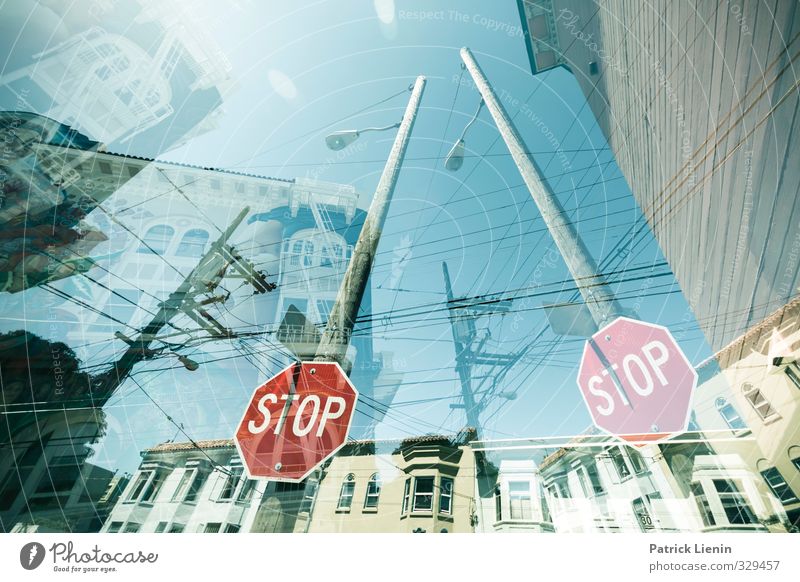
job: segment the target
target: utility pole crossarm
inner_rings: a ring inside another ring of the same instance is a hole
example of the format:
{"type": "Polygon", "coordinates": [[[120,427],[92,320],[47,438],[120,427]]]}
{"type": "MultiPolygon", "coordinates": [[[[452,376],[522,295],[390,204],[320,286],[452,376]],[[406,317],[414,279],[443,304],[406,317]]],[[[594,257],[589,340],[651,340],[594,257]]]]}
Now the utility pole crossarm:
{"type": "MultiPolygon", "coordinates": [[[[457,328],[456,317],[452,308],[448,308],[448,316],[450,320],[455,352],[456,371],[460,379],[463,406],[469,427],[475,430],[477,435],[481,433],[479,416],[480,408],[475,401],[472,386],[469,360],[474,356],[464,344],[457,328]]],[[[452,286],[446,261],[442,265],[447,305],[451,305],[453,301],[452,286]]]]}
{"type": "MultiPolygon", "coordinates": [[[[221,279],[221,274],[216,272],[222,253],[227,241],[249,212],[249,208],[245,207],[205,254],[194,268],[174,292],[160,304],[159,309],[137,337],[126,342],[129,347],[113,365],[110,370],[94,377],[92,383],[93,401],[95,406],[101,406],[131,372],[135,365],[148,358],[151,352],[150,345],[156,338],[158,332],[176,315],[181,312],[189,299],[199,292],[208,292],[218,285],[217,279],[221,279]]],[[[202,321],[198,316],[192,317],[205,327],[210,324],[206,321],[202,321]]]]}

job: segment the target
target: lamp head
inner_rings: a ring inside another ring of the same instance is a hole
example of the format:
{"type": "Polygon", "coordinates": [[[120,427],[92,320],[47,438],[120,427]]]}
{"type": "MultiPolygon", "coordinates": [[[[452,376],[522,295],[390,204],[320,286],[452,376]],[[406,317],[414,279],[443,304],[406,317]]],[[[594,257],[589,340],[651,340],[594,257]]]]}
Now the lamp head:
{"type": "Polygon", "coordinates": [[[465,147],[464,140],[461,139],[455,143],[446,157],[445,164],[446,169],[453,171],[459,170],[463,164],[465,147]]]}
{"type": "Polygon", "coordinates": [[[335,151],[343,149],[355,141],[359,136],[359,130],[344,130],[332,133],[325,138],[326,143],[328,148],[335,151]]]}
{"type": "Polygon", "coordinates": [[[187,370],[191,371],[195,371],[199,368],[199,364],[193,360],[185,356],[181,355],[177,358],[184,366],[187,370]]]}

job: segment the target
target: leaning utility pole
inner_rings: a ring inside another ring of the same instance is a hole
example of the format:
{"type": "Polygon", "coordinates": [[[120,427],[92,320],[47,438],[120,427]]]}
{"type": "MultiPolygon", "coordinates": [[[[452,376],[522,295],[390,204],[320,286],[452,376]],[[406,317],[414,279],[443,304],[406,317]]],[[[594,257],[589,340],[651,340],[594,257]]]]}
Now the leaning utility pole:
{"type": "MultiPolygon", "coordinates": [[[[481,435],[480,415],[485,410],[486,395],[492,391],[487,390],[480,401],[476,401],[472,373],[473,366],[487,366],[491,368],[490,374],[496,383],[505,376],[504,371],[494,375],[494,370],[498,365],[507,370],[517,362],[521,354],[519,352],[507,354],[486,352],[484,346],[489,337],[488,333],[480,340],[476,342],[477,336],[475,322],[479,317],[508,312],[511,307],[512,300],[500,300],[489,303],[467,299],[454,299],[447,262],[442,262],[442,266],[448,313],[455,351],[455,368],[460,380],[462,399],[462,404],[450,404],[451,409],[464,408],[468,427],[474,429],[477,436],[481,435]]],[[[481,384],[486,380],[487,376],[483,376],[481,384]]]]}
{"type": "Polygon", "coordinates": [[[469,49],[465,47],[459,52],[498,128],[546,225],[568,268],[597,326],[602,327],[623,314],[622,308],[603,280],[594,261],[562,206],[550,187],[495,93],[469,49]]]}
{"type": "MultiPolygon", "coordinates": [[[[129,347],[107,372],[96,375],[92,381],[92,397],[95,406],[101,406],[131,372],[135,365],[157,354],[150,346],[161,329],[169,323],[171,319],[179,313],[186,314],[211,332],[213,336],[222,338],[231,336],[231,332],[210,316],[202,307],[212,301],[194,302],[194,296],[213,290],[224,275],[228,266],[242,262],[241,257],[226,243],[250,210],[246,206],[209,249],[191,272],[174,292],[160,304],[157,312],[136,338],[129,338],[118,331],[116,337],[127,343],[129,347]]],[[[263,274],[255,272],[251,264],[246,263],[235,266],[236,270],[252,278],[251,282],[257,292],[272,291],[275,285],[265,282],[263,274]]]]}
{"type": "Polygon", "coordinates": [[[463,403],[468,426],[475,429],[480,435],[479,416],[479,411],[475,401],[471,385],[471,376],[469,367],[465,360],[466,348],[458,329],[457,315],[453,313],[451,304],[454,300],[449,272],[446,261],[442,265],[449,319],[450,320],[455,352],[456,371],[460,380],[463,403]]]}
{"type": "Polygon", "coordinates": [[[377,187],[366,218],[361,230],[350,261],[316,352],[315,361],[337,361],[348,374],[352,364],[347,361],[346,354],[352,332],[365,290],[391,200],[418,110],[426,80],[424,76],[418,76],[390,153],[377,187]]]}

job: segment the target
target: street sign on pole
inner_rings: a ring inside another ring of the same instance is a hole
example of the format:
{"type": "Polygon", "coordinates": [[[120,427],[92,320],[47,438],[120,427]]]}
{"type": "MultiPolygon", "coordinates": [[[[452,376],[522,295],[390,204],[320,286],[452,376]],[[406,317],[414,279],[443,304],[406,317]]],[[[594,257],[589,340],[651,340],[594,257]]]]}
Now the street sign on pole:
{"type": "Polygon", "coordinates": [[[359,394],[337,362],[297,362],[288,367],[255,390],[236,432],[235,441],[244,464],[250,477],[262,477],[281,481],[300,482],[345,444],[359,394]]]}
{"type": "Polygon", "coordinates": [[[666,327],[620,317],[594,334],[585,344],[577,380],[580,390],[595,424],[598,428],[628,441],[659,441],[686,430],[690,416],[692,395],[697,383],[697,373],[666,327]]]}

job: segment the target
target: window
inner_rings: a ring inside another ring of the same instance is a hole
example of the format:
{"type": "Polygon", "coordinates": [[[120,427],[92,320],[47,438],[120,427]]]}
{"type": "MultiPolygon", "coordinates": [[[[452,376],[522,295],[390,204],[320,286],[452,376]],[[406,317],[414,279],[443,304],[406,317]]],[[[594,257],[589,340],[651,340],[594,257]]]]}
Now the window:
{"type": "Polygon", "coordinates": [[[415,477],[412,512],[423,511],[428,512],[432,511],[432,506],[434,486],[434,477],[415,477]]]}
{"type": "Polygon", "coordinates": [[[532,520],[530,481],[511,481],[508,483],[509,487],[510,519],[514,520],[532,520]]]}
{"type": "Polygon", "coordinates": [[[793,503],[798,501],[797,497],[788,485],[780,472],[777,468],[773,467],[760,472],[762,476],[769,487],[775,495],[784,505],[793,503]]]}
{"type": "Polygon", "coordinates": [[[605,491],[601,480],[595,463],[587,463],[584,467],[589,477],[593,492],[596,494],[601,494],[605,491]]]}
{"type": "Polygon", "coordinates": [[[166,471],[154,471],[153,476],[143,492],[139,501],[149,503],[155,500],[163,484],[166,477],[166,471]]]}
{"type": "Polygon", "coordinates": [[[785,367],[784,371],[792,383],[800,390],[800,373],[796,363],[793,363],[785,367]]]}
{"type": "Polygon", "coordinates": [[[691,483],[691,491],[694,497],[705,526],[708,527],[716,525],[716,521],[707,498],[704,491],[702,484],[698,482],[691,483]]]}
{"type": "Polygon", "coordinates": [[[224,533],[237,533],[241,530],[240,529],[241,526],[237,524],[233,524],[229,523],[228,525],[227,523],[224,529],[224,533]]]}
{"type": "Polygon", "coordinates": [[[746,383],[742,385],[742,391],[746,399],[763,420],[770,420],[779,416],[777,412],[772,407],[760,391],[752,384],[746,383]]]}
{"type": "Polygon", "coordinates": [[[797,470],[800,471],[800,457],[797,457],[792,459],[792,462],[797,470]]]}
{"type": "Polygon", "coordinates": [[[411,480],[409,477],[405,482],[401,513],[404,514],[406,513],[409,507],[410,501],[410,486],[411,480]]]}
{"type": "Polygon", "coordinates": [[[141,527],[141,524],[134,522],[128,522],[125,526],[123,534],[124,533],[138,533],[141,527]]]}
{"type": "Polygon", "coordinates": [[[303,264],[307,267],[312,265],[313,259],[312,259],[314,252],[314,244],[310,241],[306,241],[304,245],[304,251],[303,264]]]}
{"type": "Polygon", "coordinates": [[[256,481],[251,479],[245,479],[237,497],[237,501],[245,502],[249,502],[252,498],[253,494],[255,490],[256,481]]]}
{"type": "Polygon", "coordinates": [[[206,524],[203,533],[219,533],[222,525],[220,522],[212,522],[206,524]]]}
{"type": "Polygon", "coordinates": [[[137,476],[126,500],[128,502],[137,502],[153,474],[153,471],[141,471],[137,476]]]}
{"type": "Polygon", "coordinates": [[[148,230],[139,249],[139,253],[147,253],[164,254],[168,247],[174,234],[174,229],[167,225],[155,225],[148,230]]]}
{"type": "Polygon", "coordinates": [[[171,500],[174,502],[178,502],[183,501],[196,475],[196,469],[185,469],[171,500]]]}
{"type": "Polygon", "coordinates": [[[185,525],[186,524],[174,523],[169,527],[168,533],[181,533],[184,531],[185,525]]]}
{"type": "Polygon", "coordinates": [[[640,474],[646,471],[646,466],[643,458],[639,452],[631,448],[628,448],[628,455],[634,470],[635,474],[640,474]]]}
{"type": "Polygon", "coordinates": [[[454,482],[453,479],[448,477],[442,477],[439,496],[439,512],[445,514],[452,514],[452,509],[453,486],[454,482]]]}
{"type": "Polygon", "coordinates": [[[655,530],[655,526],[650,505],[650,500],[646,496],[635,499],[632,503],[634,512],[636,516],[641,531],[646,533],[655,530]]]}
{"type": "Polygon", "coordinates": [[[299,511],[310,513],[311,509],[312,509],[318,486],[318,480],[309,480],[306,484],[304,495],[300,507],[299,511]]]}
{"type": "Polygon", "coordinates": [[[193,257],[197,258],[202,257],[209,237],[208,231],[200,229],[192,229],[185,233],[176,251],[176,256],[189,257],[193,257]]]}
{"type": "Polygon", "coordinates": [[[550,493],[553,498],[569,498],[571,495],[570,490],[565,478],[561,477],[548,485],[546,489],[550,493]]]}
{"type": "Polygon", "coordinates": [[[291,247],[290,265],[295,266],[300,266],[300,258],[303,252],[303,241],[298,240],[293,243],[291,247]]]}
{"type": "Polygon", "coordinates": [[[107,533],[118,533],[121,529],[123,525],[123,522],[117,521],[112,521],[107,529],[107,533]]]}
{"type": "Polygon", "coordinates": [[[734,481],[725,479],[714,479],[713,483],[719,497],[728,520],[730,524],[745,525],[756,523],[756,519],[744,496],[737,487],[734,481]]]}
{"type": "Polygon", "coordinates": [[[166,529],[168,522],[164,521],[160,521],[157,525],[154,531],[154,533],[163,533],[166,529]]]}
{"type": "Polygon", "coordinates": [[[230,500],[234,498],[234,495],[241,479],[243,468],[240,466],[230,466],[221,491],[217,500],[230,500]]]}
{"type": "Polygon", "coordinates": [[[334,264],[330,254],[329,247],[324,245],[321,250],[321,254],[320,267],[330,267],[334,264]]]}
{"type": "Polygon", "coordinates": [[[610,456],[620,480],[627,479],[631,474],[621,450],[619,447],[615,447],[610,450],[610,456]]]}
{"type": "Polygon", "coordinates": [[[204,471],[198,471],[197,476],[193,479],[191,483],[184,499],[185,502],[194,502],[197,500],[199,492],[207,477],[208,473],[204,471]]]}
{"type": "Polygon", "coordinates": [[[378,473],[374,473],[371,477],[367,485],[367,492],[365,497],[364,506],[366,508],[377,508],[381,489],[381,481],[378,473]]]}
{"type": "Polygon", "coordinates": [[[498,522],[502,521],[502,503],[501,490],[499,486],[496,486],[494,491],[496,520],[498,522]]]}
{"type": "Polygon", "coordinates": [[[338,499],[337,509],[349,509],[351,506],[355,488],[355,475],[351,473],[346,476],[346,477],[341,486],[339,500],[338,499]]]}
{"type": "Polygon", "coordinates": [[[739,415],[734,406],[729,403],[725,398],[719,397],[715,403],[718,411],[730,429],[735,430],[747,429],[746,425],[739,415]]]}

